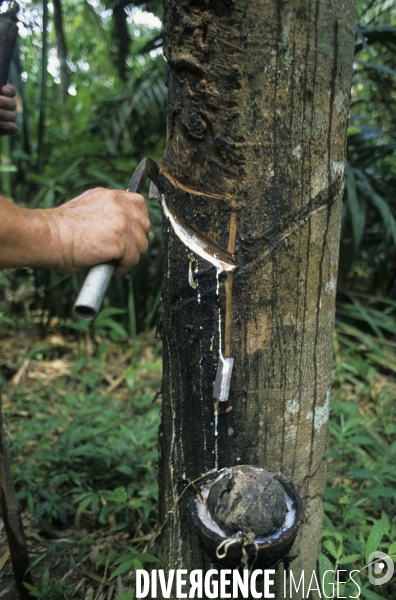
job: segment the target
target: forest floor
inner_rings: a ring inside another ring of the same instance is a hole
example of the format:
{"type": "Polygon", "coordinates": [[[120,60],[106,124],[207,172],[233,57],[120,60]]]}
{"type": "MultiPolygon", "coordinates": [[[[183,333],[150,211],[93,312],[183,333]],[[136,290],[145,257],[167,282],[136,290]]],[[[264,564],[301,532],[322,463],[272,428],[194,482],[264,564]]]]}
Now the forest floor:
{"type": "MultiPolygon", "coordinates": [[[[3,330],[0,340],[1,369],[7,380],[3,397],[3,418],[10,451],[13,475],[21,506],[23,521],[37,597],[50,599],[79,597],[88,600],[111,600],[116,597],[130,598],[128,573],[112,577],[117,559],[137,551],[137,556],[146,552],[154,531],[157,481],[156,452],[161,376],[160,346],[152,333],[139,338],[138,342],[114,343],[85,333],[78,338],[62,335],[61,329],[52,328],[44,338],[39,328],[28,327],[8,335],[3,330]]],[[[3,524],[0,519],[0,600],[17,600],[9,550],[3,524]]]]}

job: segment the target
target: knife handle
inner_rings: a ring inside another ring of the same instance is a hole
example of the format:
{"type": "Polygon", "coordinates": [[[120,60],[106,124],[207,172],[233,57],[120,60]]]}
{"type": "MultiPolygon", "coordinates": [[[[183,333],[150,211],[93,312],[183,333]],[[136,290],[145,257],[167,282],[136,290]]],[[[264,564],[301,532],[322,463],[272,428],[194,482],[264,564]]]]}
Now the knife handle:
{"type": "Polygon", "coordinates": [[[94,319],[99,312],[106,292],[115,268],[113,264],[107,263],[94,266],[90,269],[74,306],[74,315],[81,320],[90,321],[94,319]]]}
{"type": "MultiPolygon", "coordinates": [[[[110,263],[95,265],[90,269],[74,306],[74,313],[77,318],[82,320],[89,321],[93,320],[98,314],[106,292],[115,268],[114,264],[110,263]]],[[[128,192],[141,193],[148,175],[154,181],[158,174],[158,167],[156,163],[149,158],[145,158],[140,162],[132,176],[127,190],[128,192]]]]}

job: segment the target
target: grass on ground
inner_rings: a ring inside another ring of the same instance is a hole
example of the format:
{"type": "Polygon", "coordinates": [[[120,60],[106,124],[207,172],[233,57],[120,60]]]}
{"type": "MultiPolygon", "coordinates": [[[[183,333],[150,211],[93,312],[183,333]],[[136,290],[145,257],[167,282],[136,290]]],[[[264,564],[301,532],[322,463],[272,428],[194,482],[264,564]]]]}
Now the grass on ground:
{"type": "MultiPolygon", "coordinates": [[[[130,568],[152,558],[146,551],[155,525],[157,493],[157,437],[160,403],[157,397],[161,384],[161,347],[152,334],[142,337],[134,345],[130,342],[116,343],[84,333],[78,340],[66,336],[56,327],[42,340],[39,329],[3,331],[0,347],[2,376],[6,380],[3,398],[3,412],[15,485],[23,511],[23,518],[38,597],[53,600],[68,598],[106,599],[131,597],[130,568]]],[[[0,599],[15,600],[12,568],[4,530],[0,528],[0,599]]]]}

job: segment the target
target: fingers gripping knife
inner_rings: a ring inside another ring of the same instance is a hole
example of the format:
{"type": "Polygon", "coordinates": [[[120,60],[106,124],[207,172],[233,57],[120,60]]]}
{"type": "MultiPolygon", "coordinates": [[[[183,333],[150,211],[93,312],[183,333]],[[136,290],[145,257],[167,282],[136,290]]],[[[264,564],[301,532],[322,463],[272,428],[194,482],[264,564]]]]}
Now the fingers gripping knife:
{"type": "MultiPolygon", "coordinates": [[[[87,321],[93,320],[97,315],[100,309],[102,302],[115,268],[115,265],[111,263],[107,263],[97,265],[91,268],[89,272],[74,306],[74,314],[80,319],[87,321]]],[[[127,191],[140,194],[148,176],[155,184],[158,176],[158,166],[151,158],[145,158],[139,164],[132,176],[127,191]]]]}

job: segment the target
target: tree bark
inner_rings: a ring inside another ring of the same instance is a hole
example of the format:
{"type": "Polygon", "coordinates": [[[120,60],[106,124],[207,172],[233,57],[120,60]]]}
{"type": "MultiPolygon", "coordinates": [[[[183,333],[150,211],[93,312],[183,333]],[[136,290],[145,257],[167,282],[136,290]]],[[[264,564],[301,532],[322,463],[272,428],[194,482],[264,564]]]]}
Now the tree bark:
{"type": "Polygon", "coordinates": [[[295,484],[303,498],[305,518],[293,548],[293,575],[302,570],[311,573],[316,566],[321,532],[331,368],[341,202],[344,179],[346,135],[354,39],[354,0],[164,0],[164,50],[169,69],[168,132],[166,152],[161,164],[160,186],[167,200],[184,219],[226,249],[233,250],[232,229],[236,223],[235,256],[237,266],[232,278],[221,274],[218,296],[215,268],[197,256],[192,270],[197,289],[188,285],[189,251],[175,235],[167,220],[164,224],[165,263],[162,334],[164,342],[164,367],[160,465],[160,524],[164,523],[160,548],[169,568],[206,569],[211,565],[201,546],[188,515],[185,496],[175,505],[187,482],[212,469],[247,464],[270,468],[295,484]],[[235,358],[227,411],[217,417],[212,394],[219,354],[220,330],[223,355],[235,358]]]}

